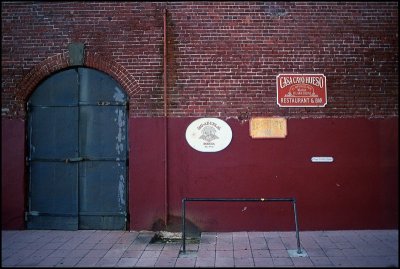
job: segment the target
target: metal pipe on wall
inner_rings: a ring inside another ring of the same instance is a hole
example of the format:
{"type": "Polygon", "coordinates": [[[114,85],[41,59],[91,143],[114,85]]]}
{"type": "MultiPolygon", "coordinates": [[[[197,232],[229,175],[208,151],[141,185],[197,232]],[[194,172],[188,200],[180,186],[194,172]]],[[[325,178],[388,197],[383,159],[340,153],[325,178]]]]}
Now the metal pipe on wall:
{"type": "Polygon", "coordinates": [[[164,93],[164,135],[165,133],[164,140],[164,146],[165,144],[164,153],[164,195],[165,199],[164,206],[164,217],[165,227],[167,227],[168,221],[168,126],[167,103],[167,30],[166,32],[167,26],[167,9],[164,9],[163,21],[164,39],[164,50],[163,54],[164,56],[163,67],[164,71],[163,75],[164,93]]]}

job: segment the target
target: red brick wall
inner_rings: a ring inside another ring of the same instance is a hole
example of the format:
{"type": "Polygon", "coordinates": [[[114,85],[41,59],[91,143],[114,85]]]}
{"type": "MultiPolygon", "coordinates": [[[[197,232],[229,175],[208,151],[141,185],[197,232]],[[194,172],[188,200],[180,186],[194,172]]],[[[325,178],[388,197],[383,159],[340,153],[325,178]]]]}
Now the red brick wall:
{"type": "Polygon", "coordinates": [[[351,3],[287,2],[209,2],[137,3],[104,2],[94,3],[74,2],[70,3],[54,2],[2,2],[2,116],[15,118],[24,116],[23,102],[19,98],[26,99],[40,80],[53,72],[67,66],[63,62],[68,55],[67,45],[72,42],[85,43],[87,53],[103,64],[85,64],[107,72],[120,82],[131,95],[130,116],[150,117],[163,115],[163,8],[168,9],[168,113],[172,116],[211,116],[247,119],[251,116],[264,115],[283,116],[289,118],[361,117],[376,118],[398,116],[398,2],[355,2],[351,3]],[[327,77],[328,105],[324,108],[279,108],[276,104],[275,78],[278,73],[323,73],[327,77]]]}

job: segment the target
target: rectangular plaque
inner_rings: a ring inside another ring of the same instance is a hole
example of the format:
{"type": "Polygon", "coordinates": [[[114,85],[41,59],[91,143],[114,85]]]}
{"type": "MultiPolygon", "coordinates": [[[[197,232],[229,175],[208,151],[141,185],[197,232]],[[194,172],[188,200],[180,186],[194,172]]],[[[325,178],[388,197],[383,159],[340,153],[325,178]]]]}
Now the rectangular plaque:
{"type": "Polygon", "coordinates": [[[277,104],[281,107],[323,107],[327,104],[327,100],[326,77],[322,74],[279,74],[276,79],[277,87],[277,104]]]}
{"type": "Polygon", "coordinates": [[[256,117],[251,119],[249,124],[250,130],[250,136],[253,138],[285,138],[287,134],[287,122],[285,118],[271,117],[256,117]]]}

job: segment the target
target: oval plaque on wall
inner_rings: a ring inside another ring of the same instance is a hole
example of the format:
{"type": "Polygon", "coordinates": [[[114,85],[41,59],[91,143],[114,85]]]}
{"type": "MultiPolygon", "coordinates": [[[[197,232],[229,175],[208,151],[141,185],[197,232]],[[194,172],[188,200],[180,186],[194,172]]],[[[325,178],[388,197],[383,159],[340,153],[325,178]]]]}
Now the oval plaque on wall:
{"type": "Polygon", "coordinates": [[[196,150],[202,152],[217,152],[222,150],[226,148],[230,143],[232,139],[232,131],[229,125],[224,121],[220,119],[216,118],[202,118],[195,120],[187,127],[186,132],[186,139],[189,145],[196,150]]]}

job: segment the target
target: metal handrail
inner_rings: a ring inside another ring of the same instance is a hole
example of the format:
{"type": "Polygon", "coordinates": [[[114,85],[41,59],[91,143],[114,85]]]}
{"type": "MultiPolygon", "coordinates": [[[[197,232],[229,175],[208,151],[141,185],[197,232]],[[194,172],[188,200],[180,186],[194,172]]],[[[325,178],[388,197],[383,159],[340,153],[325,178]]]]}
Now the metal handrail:
{"type": "Polygon", "coordinates": [[[185,225],[186,207],[186,202],[292,202],[293,206],[295,222],[296,235],[297,245],[297,253],[300,254],[302,253],[300,245],[299,231],[297,214],[296,205],[296,198],[183,198],[182,201],[182,243],[183,247],[182,252],[185,253],[186,251],[186,229],[185,225]]]}

